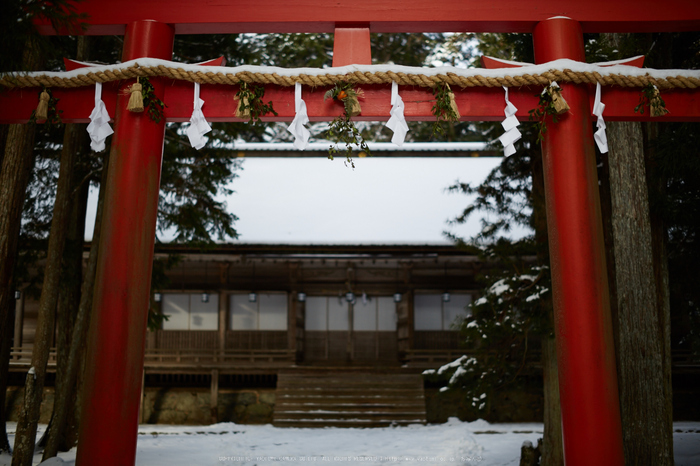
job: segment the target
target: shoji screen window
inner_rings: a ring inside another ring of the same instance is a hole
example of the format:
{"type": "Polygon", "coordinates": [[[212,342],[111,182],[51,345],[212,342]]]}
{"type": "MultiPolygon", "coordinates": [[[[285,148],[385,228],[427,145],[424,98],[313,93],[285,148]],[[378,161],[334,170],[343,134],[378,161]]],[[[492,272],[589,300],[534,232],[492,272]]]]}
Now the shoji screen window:
{"type": "Polygon", "coordinates": [[[230,314],[231,330],[286,330],[288,313],[287,308],[287,294],[268,294],[258,293],[256,302],[250,302],[248,294],[237,294],[231,295],[229,304],[230,314]]]}
{"type": "Polygon", "coordinates": [[[451,293],[449,302],[444,302],[441,294],[416,294],[414,298],[414,326],[415,330],[424,331],[429,331],[454,330],[453,325],[469,315],[469,310],[467,306],[471,303],[471,295],[451,293]]]}
{"type": "Polygon", "coordinates": [[[391,297],[374,297],[366,300],[358,299],[353,308],[353,330],[358,331],[396,331],[396,305],[391,297]]]}
{"type": "Polygon", "coordinates": [[[208,302],[202,302],[201,298],[201,294],[171,294],[167,293],[163,295],[162,306],[162,311],[164,315],[168,316],[168,320],[163,320],[163,330],[218,330],[218,295],[212,293],[208,302]]]}

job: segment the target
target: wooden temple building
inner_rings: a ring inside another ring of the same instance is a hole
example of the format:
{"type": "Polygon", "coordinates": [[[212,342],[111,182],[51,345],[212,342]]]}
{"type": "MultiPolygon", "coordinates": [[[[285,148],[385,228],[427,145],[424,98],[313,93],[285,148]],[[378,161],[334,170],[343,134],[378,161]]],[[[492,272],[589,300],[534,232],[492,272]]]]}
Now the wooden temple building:
{"type": "MultiPolygon", "coordinates": [[[[202,252],[182,246],[166,246],[156,251],[156,259],[175,253],[182,260],[167,272],[169,285],[153,291],[152,306],[167,317],[160,329],[148,331],[145,355],[145,382],[163,385],[163,381],[210,381],[212,414],[216,407],[220,380],[261,380],[276,389],[274,423],[279,425],[386,425],[393,423],[426,422],[421,372],[458,358],[464,350],[453,324],[468,313],[468,305],[479,288],[475,279],[484,264],[476,257],[450,246],[314,246],[233,244],[217,246],[202,252]],[[309,417],[301,412],[301,408],[326,412],[309,417]]],[[[17,301],[14,349],[11,369],[24,372],[28,369],[39,303],[23,298],[17,301]]],[[[56,365],[53,353],[49,365],[56,365]]]]}

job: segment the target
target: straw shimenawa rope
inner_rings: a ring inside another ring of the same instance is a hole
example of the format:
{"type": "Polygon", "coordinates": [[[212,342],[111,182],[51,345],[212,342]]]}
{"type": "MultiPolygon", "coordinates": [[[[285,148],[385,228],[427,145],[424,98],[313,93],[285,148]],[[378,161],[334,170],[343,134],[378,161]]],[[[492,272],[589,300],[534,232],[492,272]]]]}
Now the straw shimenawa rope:
{"type": "Polygon", "coordinates": [[[85,73],[75,76],[67,77],[44,75],[5,74],[0,77],[0,86],[8,88],[43,87],[73,88],[92,85],[98,82],[102,83],[144,77],[164,77],[203,84],[237,85],[243,82],[284,86],[293,86],[297,82],[312,87],[329,86],[341,81],[357,84],[388,84],[395,82],[400,85],[432,87],[442,83],[463,88],[474,87],[494,87],[545,86],[554,81],[581,84],[591,84],[600,83],[605,86],[614,86],[638,88],[654,85],[663,90],[676,88],[687,89],[696,89],[700,87],[700,79],[692,76],[668,76],[661,78],[648,75],[642,76],[632,76],[620,74],[601,74],[596,71],[573,71],[569,69],[558,70],[554,69],[538,74],[506,75],[497,77],[473,76],[461,76],[455,73],[431,75],[386,71],[358,71],[342,75],[334,74],[311,75],[302,73],[292,76],[285,76],[274,73],[244,71],[228,73],[224,72],[200,71],[186,70],[175,65],[141,66],[137,63],[127,68],[116,68],[111,70],[95,71],[85,68],[85,73]]]}

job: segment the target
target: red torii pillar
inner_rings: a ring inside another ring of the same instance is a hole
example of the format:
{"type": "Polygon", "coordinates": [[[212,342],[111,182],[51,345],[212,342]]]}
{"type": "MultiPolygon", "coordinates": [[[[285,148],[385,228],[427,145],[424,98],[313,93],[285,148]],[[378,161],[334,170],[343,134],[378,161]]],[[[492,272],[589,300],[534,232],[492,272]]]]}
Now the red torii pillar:
{"type": "MultiPolygon", "coordinates": [[[[550,255],[565,459],[567,465],[624,465],[622,431],[604,245],[590,106],[587,87],[561,83],[562,93],[571,109],[555,123],[550,120],[542,143],[545,189],[550,255]]],[[[564,58],[585,62],[583,36],[580,24],[568,18],[558,17],[538,23],[533,32],[536,63],[541,63],[564,58]]]]}
{"type": "MultiPolygon", "coordinates": [[[[165,118],[156,124],[147,113],[131,113],[126,108],[129,96],[125,82],[119,92],[110,157],[100,248],[105,255],[99,258],[86,365],[88,369],[81,417],[77,461],[78,465],[133,465],[135,461],[151,274],[164,138],[165,118]]],[[[170,60],[173,54],[174,27],[155,21],[137,21],[127,25],[122,60],[148,57],[170,60]]],[[[150,79],[156,96],[162,99],[164,91],[163,79],[150,79]]]]}

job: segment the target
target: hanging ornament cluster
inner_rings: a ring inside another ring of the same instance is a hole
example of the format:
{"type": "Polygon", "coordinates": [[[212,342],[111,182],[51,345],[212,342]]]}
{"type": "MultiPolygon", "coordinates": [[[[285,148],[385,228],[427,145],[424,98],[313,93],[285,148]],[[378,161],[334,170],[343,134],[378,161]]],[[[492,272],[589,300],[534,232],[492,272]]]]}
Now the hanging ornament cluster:
{"type": "Polygon", "coordinates": [[[442,126],[442,122],[447,121],[459,121],[461,116],[456,103],[454,94],[451,89],[448,83],[440,83],[433,87],[433,94],[435,97],[435,102],[431,110],[436,119],[435,123],[433,125],[433,135],[438,134],[444,134],[445,130],[442,126]]]}
{"type": "Polygon", "coordinates": [[[331,98],[343,103],[347,117],[354,117],[361,114],[361,107],[358,99],[364,99],[364,92],[358,88],[353,89],[351,83],[343,82],[339,82],[332,88],[327,91],[324,95],[324,101],[331,98]]]}
{"type": "MultiPolygon", "coordinates": [[[[234,115],[238,118],[246,119],[250,119],[251,115],[250,110],[249,100],[246,95],[240,96],[240,91],[233,97],[237,102],[237,107],[234,115]]],[[[245,82],[241,87],[245,86],[245,82]]]]}
{"type": "Polygon", "coordinates": [[[258,84],[249,84],[241,81],[239,89],[234,98],[238,103],[235,116],[239,118],[249,119],[249,123],[254,125],[262,122],[261,117],[269,113],[273,113],[276,117],[278,113],[274,110],[272,101],[264,102],[263,99],[265,93],[265,89],[264,85],[258,84]]]}
{"type": "Polygon", "coordinates": [[[635,108],[633,112],[643,114],[647,105],[649,106],[650,116],[655,117],[660,117],[670,113],[666,108],[665,101],[661,98],[659,90],[656,85],[650,84],[643,88],[640,94],[639,103],[635,108]]]}
{"type": "Polygon", "coordinates": [[[666,115],[669,111],[665,108],[665,103],[661,97],[659,90],[655,84],[652,87],[653,90],[649,99],[650,113],[652,117],[658,117],[666,115]]]}
{"type": "MultiPolygon", "coordinates": [[[[332,99],[343,103],[344,112],[333,120],[329,125],[327,132],[327,138],[345,144],[345,149],[346,163],[354,168],[354,163],[352,157],[353,148],[357,147],[366,155],[371,155],[371,152],[366,142],[350,117],[359,115],[361,111],[359,100],[365,96],[363,92],[360,88],[353,89],[352,84],[344,81],[338,82],[324,94],[324,102],[328,99],[332,99]]],[[[337,144],[334,144],[329,147],[329,158],[332,160],[335,154],[339,152],[337,144]]]]}
{"type": "Polygon", "coordinates": [[[567,112],[570,108],[566,100],[562,97],[561,90],[556,81],[552,81],[551,84],[542,92],[547,92],[551,98],[553,108],[557,114],[561,114],[567,112]]]}
{"type": "Polygon", "coordinates": [[[504,148],[504,154],[506,157],[512,155],[516,152],[514,145],[514,143],[521,139],[521,133],[517,128],[519,122],[516,116],[517,108],[509,101],[508,88],[504,86],[505,94],[505,98],[506,106],[504,111],[506,119],[501,123],[505,133],[498,138],[504,148]]]}

